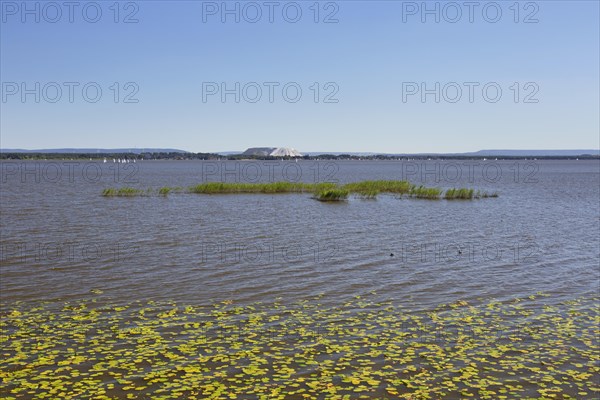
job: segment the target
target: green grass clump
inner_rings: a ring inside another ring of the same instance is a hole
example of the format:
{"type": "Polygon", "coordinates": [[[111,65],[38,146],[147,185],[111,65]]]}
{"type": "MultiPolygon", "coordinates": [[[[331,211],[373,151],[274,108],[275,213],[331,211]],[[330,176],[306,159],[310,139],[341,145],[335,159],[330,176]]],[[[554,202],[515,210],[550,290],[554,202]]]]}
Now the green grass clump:
{"type": "Polygon", "coordinates": [[[407,181],[383,180],[378,180],[376,181],[365,181],[349,183],[342,187],[352,193],[363,194],[377,193],[381,192],[385,193],[406,194],[410,192],[412,185],[407,181]]]}
{"type": "MultiPolygon", "coordinates": [[[[305,183],[279,182],[271,182],[273,183],[258,184],[259,193],[298,193],[305,192],[313,190],[313,185],[305,183]]],[[[252,186],[250,192],[253,192],[254,185],[250,184],[252,186]]]]}
{"type": "Polygon", "coordinates": [[[288,182],[254,183],[233,183],[211,182],[207,182],[189,188],[189,191],[193,193],[204,194],[219,194],[242,193],[297,193],[313,191],[319,184],[300,183],[288,182]]]}
{"type": "Polygon", "coordinates": [[[310,189],[311,187],[310,191],[314,192],[318,192],[328,190],[339,189],[338,185],[334,183],[317,183],[315,184],[311,184],[310,189]]]}
{"type": "Polygon", "coordinates": [[[440,199],[441,194],[442,190],[438,188],[429,188],[422,186],[412,186],[408,195],[411,197],[423,199],[440,199]]]}
{"type": "Polygon", "coordinates": [[[480,193],[475,194],[474,189],[470,189],[462,188],[458,189],[453,188],[446,191],[444,196],[446,200],[461,199],[465,200],[468,199],[473,199],[474,197],[479,198],[480,193]]]}
{"type": "Polygon", "coordinates": [[[327,189],[316,192],[314,198],[317,200],[326,202],[333,201],[342,201],[346,200],[349,194],[349,191],[344,189],[327,189]]]}
{"type": "Polygon", "coordinates": [[[379,190],[373,189],[367,189],[369,190],[365,190],[357,192],[357,194],[360,198],[365,199],[376,199],[377,195],[380,193],[379,190]]]}
{"type": "Polygon", "coordinates": [[[103,189],[102,196],[109,197],[130,197],[142,195],[144,193],[142,190],[129,187],[117,188],[119,189],[111,188],[103,189]]]}
{"type": "MultiPolygon", "coordinates": [[[[208,182],[192,186],[186,189],[179,187],[162,187],[157,191],[159,195],[165,196],[173,192],[182,193],[211,194],[241,194],[260,193],[265,194],[288,193],[314,193],[314,198],[324,201],[330,201],[345,200],[349,194],[355,194],[362,199],[375,199],[379,193],[387,193],[421,199],[439,199],[443,197],[448,200],[498,197],[498,193],[489,193],[463,188],[459,189],[453,188],[444,192],[440,189],[414,185],[407,181],[382,180],[347,183],[343,185],[332,183],[271,182],[267,183],[242,183],[208,182]]],[[[156,190],[149,189],[145,192],[139,189],[126,187],[117,189],[113,188],[104,189],[102,195],[106,197],[120,196],[125,197],[156,193],[156,190]]]]}

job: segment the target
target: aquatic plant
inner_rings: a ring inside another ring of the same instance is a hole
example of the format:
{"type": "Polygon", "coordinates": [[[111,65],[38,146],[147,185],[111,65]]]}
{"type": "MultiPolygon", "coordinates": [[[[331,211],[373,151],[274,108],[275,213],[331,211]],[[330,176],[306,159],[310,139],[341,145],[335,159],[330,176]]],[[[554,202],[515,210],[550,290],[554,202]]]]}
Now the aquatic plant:
{"type": "Polygon", "coordinates": [[[499,193],[497,192],[488,193],[486,192],[482,192],[480,197],[483,198],[495,198],[499,197],[499,193]]]}
{"type": "MultiPolygon", "coordinates": [[[[258,193],[267,194],[290,193],[313,193],[315,199],[330,200],[342,200],[347,198],[349,194],[355,194],[359,197],[367,199],[374,199],[380,193],[386,193],[420,199],[441,199],[442,189],[413,185],[407,181],[382,180],[347,183],[343,185],[332,183],[273,182],[265,183],[244,183],[208,182],[192,186],[186,189],[180,188],[162,187],[156,192],[160,195],[167,195],[174,192],[183,192],[199,194],[243,194],[258,193]]],[[[496,192],[490,194],[465,188],[459,189],[447,189],[443,197],[448,200],[457,199],[467,199],[491,197],[499,197],[496,192]]],[[[122,188],[118,189],[110,188],[102,192],[102,196],[135,196],[152,193],[152,189],[148,189],[146,193],[141,190],[132,188],[122,188]]]]}
{"type": "Polygon", "coordinates": [[[362,199],[368,199],[366,200],[376,199],[377,195],[380,193],[379,190],[373,189],[367,189],[356,192],[355,193],[362,199]]]}
{"type": "Polygon", "coordinates": [[[313,191],[317,184],[286,182],[254,183],[234,183],[212,182],[208,182],[190,187],[189,189],[190,193],[207,194],[248,193],[297,193],[313,191]]]}
{"type": "Polygon", "coordinates": [[[442,190],[438,188],[429,188],[422,186],[412,186],[408,194],[411,197],[422,199],[439,199],[441,195],[442,190]]]}
{"type": "Polygon", "coordinates": [[[400,194],[406,194],[410,192],[412,186],[409,181],[386,180],[378,180],[374,181],[363,181],[344,184],[343,188],[353,193],[364,194],[372,193],[376,192],[400,194]]]}
{"type": "MultiPolygon", "coordinates": [[[[473,199],[474,197],[474,190],[472,189],[461,188],[459,189],[452,188],[447,190],[444,195],[444,198],[449,200],[456,199],[473,199]]],[[[482,194],[478,192],[476,198],[482,194]]]]}
{"type": "Polygon", "coordinates": [[[481,191],[479,190],[475,191],[472,189],[466,189],[450,189],[445,192],[445,198],[449,200],[458,199],[475,199],[490,198],[494,198],[499,196],[498,192],[489,193],[485,191],[481,191]]]}
{"type": "Polygon", "coordinates": [[[348,190],[342,189],[327,189],[321,190],[316,192],[314,198],[317,200],[326,202],[333,201],[342,201],[346,200],[349,194],[348,190]]]}
{"type": "Polygon", "coordinates": [[[585,297],[547,306],[539,294],[503,301],[476,300],[471,303],[461,300],[436,307],[427,312],[413,312],[401,304],[373,301],[358,295],[342,304],[323,306],[319,296],[296,303],[256,303],[240,305],[231,300],[207,305],[149,301],[114,303],[96,288],[89,298],[61,304],[47,302],[32,306],[26,303],[3,304],[0,320],[2,355],[0,362],[0,398],[146,398],[169,399],[187,398],[260,399],[315,398],[322,396],[339,399],[372,398],[430,399],[449,398],[505,399],[522,398],[597,398],[599,394],[598,297],[585,297]]]}
{"type": "Polygon", "coordinates": [[[111,188],[103,189],[102,196],[109,197],[130,197],[142,195],[144,194],[144,190],[129,187],[117,188],[119,189],[111,188]]]}

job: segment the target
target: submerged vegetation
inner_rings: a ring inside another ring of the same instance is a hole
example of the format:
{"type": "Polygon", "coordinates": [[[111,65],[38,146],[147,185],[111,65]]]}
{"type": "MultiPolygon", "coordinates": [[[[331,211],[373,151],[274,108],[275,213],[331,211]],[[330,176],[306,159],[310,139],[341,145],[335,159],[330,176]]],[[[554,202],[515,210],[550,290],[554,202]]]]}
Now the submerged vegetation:
{"type": "Polygon", "coordinates": [[[32,306],[23,303],[5,304],[0,319],[2,352],[0,397],[7,399],[22,398],[144,398],[167,399],[192,398],[241,399],[331,398],[336,399],[374,398],[430,399],[447,398],[506,399],[523,398],[597,398],[600,393],[598,355],[598,297],[588,297],[546,306],[541,294],[501,302],[487,300],[470,304],[463,300],[439,306],[429,312],[414,312],[392,302],[375,302],[359,295],[338,306],[324,306],[319,296],[296,303],[256,303],[239,305],[230,300],[204,306],[169,302],[141,301],[130,303],[113,303],[96,288],[90,298],[60,305],[50,302],[32,306]]]}
{"type": "MultiPolygon", "coordinates": [[[[498,197],[497,193],[490,194],[472,189],[463,188],[459,189],[449,189],[444,192],[441,188],[434,188],[414,185],[407,181],[397,180],[377,180],[354,182],[340,185],[333,183],[272,182],[268,183],[240,183],[208,182],[192,186],[186,189],[178,188],[163,187],[158,190],[159,195],[167,195],[173,192],[182,192],[200,194],[253,194],[313,193],[313,198],[322,201],[344,201],[352,194],[363,199],[375,199],[380,193],[384,193],[413,198],[434,200],[443,198],[448,200],[459,199],[475,199],[491,197],[498,197]]],[[[102,195],[108,197],[134,196],[152,193],[150,189],[145,192],[141,190],[127,187],[118,189],[109,188],[104,190],[102,195]]]]}

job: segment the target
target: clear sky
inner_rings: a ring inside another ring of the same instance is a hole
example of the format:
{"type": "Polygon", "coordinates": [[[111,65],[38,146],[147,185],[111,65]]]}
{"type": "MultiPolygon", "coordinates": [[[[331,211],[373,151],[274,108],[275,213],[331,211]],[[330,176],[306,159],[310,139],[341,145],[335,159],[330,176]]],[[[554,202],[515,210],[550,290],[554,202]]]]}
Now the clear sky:
{"type": "Polygon", "coordinates": [[[199,152],[239,150],[256,146],[291,146],[301,151],[456,152],[490,149],[598,149],[600,140],[599,113],[599,1],[455,2],[351,1],[325,2],[306,1],[208,2],[199,1],[75,2],[1,1],[0,39],[2,95],[0,123],[2,148],[113,147],[167,147],[199,152]]]}

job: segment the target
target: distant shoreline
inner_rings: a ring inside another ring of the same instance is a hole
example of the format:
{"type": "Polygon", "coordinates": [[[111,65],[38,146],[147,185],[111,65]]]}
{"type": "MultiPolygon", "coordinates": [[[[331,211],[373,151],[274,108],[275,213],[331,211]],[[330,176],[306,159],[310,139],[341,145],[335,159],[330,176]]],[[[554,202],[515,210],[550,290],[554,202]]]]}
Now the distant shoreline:
{"type": "Polygon", "coordinates": [[[212,153],[182,153],[176,152],[160,153],[142,153],[138,154],[130,153],[52,153],[0,152],[0,160],[40,161],[45,160],[72,160],[87,161],[91,160],[113,162],[113,160],[137,160],[141,161],[164,160],[175,160],[182,161],[199,160],[222,161],[269,161],[336,160],[347,160],[366,161],[373,160],[396,161],[429,160],[477,160],[481,161],[520,160],[600,160],[600,154],[560,155],[506,155],[502,156],[486,155],[468,155],[464,154],[450,155],[364,155],[338,154],[306,155],[302,157],[251,156],[238,154],[223,155],[212,153]]]}

